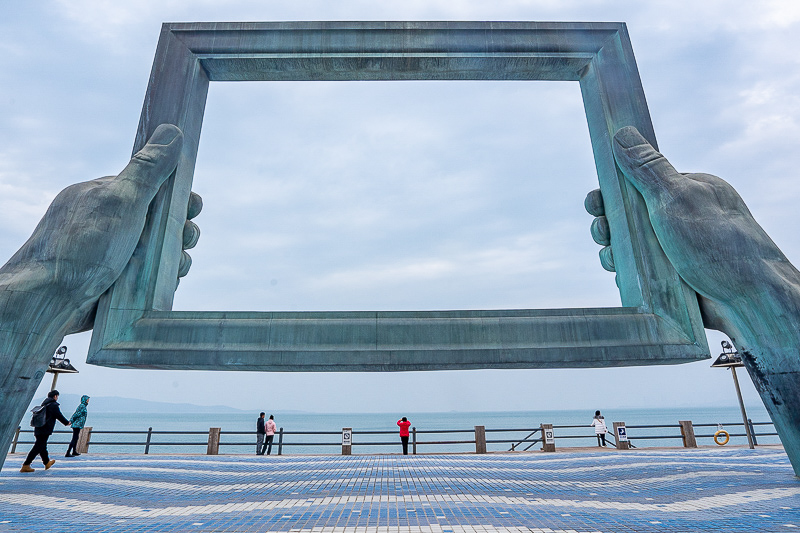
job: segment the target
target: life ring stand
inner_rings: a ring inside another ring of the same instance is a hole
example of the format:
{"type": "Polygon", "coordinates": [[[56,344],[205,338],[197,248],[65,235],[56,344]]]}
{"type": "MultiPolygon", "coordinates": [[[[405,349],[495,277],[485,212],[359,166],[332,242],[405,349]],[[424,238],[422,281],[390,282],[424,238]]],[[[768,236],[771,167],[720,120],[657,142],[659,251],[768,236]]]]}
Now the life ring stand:
{"type": "Polygon", "coordinates": [[[713,436],[714,442],[718,445],[723,446],[727,444],[730,440],[730,436],[728,432],[722,429],[720,429],[714,433],[714,438],[713,436]]]}

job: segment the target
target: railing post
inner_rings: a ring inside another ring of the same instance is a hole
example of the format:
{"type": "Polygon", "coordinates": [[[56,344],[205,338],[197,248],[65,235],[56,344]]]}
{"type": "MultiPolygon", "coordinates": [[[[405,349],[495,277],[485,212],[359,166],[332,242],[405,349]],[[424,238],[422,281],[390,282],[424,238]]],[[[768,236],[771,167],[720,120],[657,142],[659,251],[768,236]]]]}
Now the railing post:
{"type": "Polygon", "coordinates": [[[697,444],[692,422],[690,421],[679,421],[683,442],[683,446],[686,448],[697,448],[697,444]]]}
{"type": "Polygon", "coordinates": [[[758,445],[756,435],[755,428],[753,423],[751,419],[748,418],[747,421],[750,431],[752,438],[753,445],[756,446],[758,445]]]}
{"type": "Polygon", "coordinates": [[[542,435],[542,442],[543,444],[542,451],[547,452],[555,452],[556,450],[554,434],[553,425],[551,424],[540,424],[542,435]]]}
{"type": "Polygon", "coordinates": [[[220,436],[221,428],[213,428],[213,427],[209,429],[207,451],[207,455],[218,455],[219,451],[220,436]]]}
{"type": "Polygon", "coordinates": [[[283,435],[284,431],[282,427],[279,429],[278,450],[278,455],[282,455],[283,437],[283,435]]]}
{"type": "Polygon", "coordinates": [[[342,455],[351,455],[352,447],[352,428],[342,428],[342,455]]]}
{"type": "Polygon", "coordinates": [[[412,454],[415,455],[417,454],[417,431],[415,427],[413,427],[412,430],[412,454]]]}
{"type": "Polygon", "coordinates": [[[19,437],[21,430],[21,426],[17,426],[19,427],[16,429],[12,444],[12,447],[10,453],[12,454],[16,452],[16,448],[18,443],[19,437]]]}
{"type": "Polygon", "coordinates": [[[616,443],[616,448],[620,450],[626,450],[630,448],[630,444],[628,440],[627,431],[626,427],[624,422],[613,422],[613,427],[616,443]]]}
{"type": "Polygon", "coordinates": [[[486,445],[485,426],[474,426],[475,434],[475,438],[476,454],[485,454],[487,450],[486,449],[486,445]]]}
{"type": "Polygon", "coordinates": [[[85,427],[80,430],[78,442],[76,448],[80,454],[88,453],[90,442],[91,437],[92,427],[85,427]]]}
{"type": "Polygon", "coordinates": [[[152,427],[149,427],[146,439],[145,448],[144,454],[149,454],[150,442],[151,444],[152,427]]]}

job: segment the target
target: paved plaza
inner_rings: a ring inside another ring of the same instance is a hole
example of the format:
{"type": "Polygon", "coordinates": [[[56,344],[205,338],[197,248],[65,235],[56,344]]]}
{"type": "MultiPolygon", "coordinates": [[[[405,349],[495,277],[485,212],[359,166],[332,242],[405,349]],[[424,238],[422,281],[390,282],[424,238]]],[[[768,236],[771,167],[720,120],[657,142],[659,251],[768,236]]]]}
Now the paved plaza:
{"type": "Polygon", "coordinates": [[[38,461],[32,474],[19,474],[23,455],[9,456],[0,476],[0,531],[62,532],[133,531],[352,533],[460,533],[710,531],[800,531],[800,484],[781,448],[701,448],[582,452],[431,455],[307,456],[152,456],[86,454],[78,458],[61,458],[46,472],[38,461]]]}

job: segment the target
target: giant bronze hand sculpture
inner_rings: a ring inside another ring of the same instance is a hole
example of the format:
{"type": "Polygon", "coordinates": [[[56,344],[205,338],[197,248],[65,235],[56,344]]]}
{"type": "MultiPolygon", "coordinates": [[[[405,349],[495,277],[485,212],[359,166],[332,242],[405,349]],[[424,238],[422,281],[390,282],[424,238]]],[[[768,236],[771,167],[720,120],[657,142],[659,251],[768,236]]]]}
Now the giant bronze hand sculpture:
{"type": "Polygon", "coordinates": [[[29,239],[0,270],[0,368],[4,369],[0,381],[0,403],[4,411],[0,422],[0,467],[14,431],[38,386],[52,355],[66,334],[91,329],[98,298],[115,282],[132,255],[143,229],[149,204],[163,183],[176,168],[184,136],[176,126],[160,125],[145,147],[134,156],[121,174],[69,186],[56,197],[29,239]]]}
{"type": "MultiPolygon", "coordinates": [[[[721,178],[706,174],[681,174],[631,126],[618,131],[614,138],[614,156],[626,178],[643,196],[658,240],[668,258],[684,281],[698,293],[705,326],[726,333],[737,346],[747,369],[777,429],[796,474],[800,475],[800,314],[800,274],[756,221],[735,189],[721,178]]],[[[593,191],[586,199],[587,210],[598,218],[593,226],[593,235],[599,244],[609,244],[599,191],[593,191]]],[[[607,269],[613,270],[613,252],[607,247],[601,251],[601,260],[607,269]]]]}

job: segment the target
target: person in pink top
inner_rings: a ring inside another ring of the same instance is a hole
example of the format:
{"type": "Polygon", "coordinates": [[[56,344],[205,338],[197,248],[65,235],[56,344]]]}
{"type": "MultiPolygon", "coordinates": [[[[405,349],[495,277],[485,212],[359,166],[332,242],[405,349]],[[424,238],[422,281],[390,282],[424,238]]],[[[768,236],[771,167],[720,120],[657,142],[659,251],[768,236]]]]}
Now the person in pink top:
{"type": "Polygon", "coordinates": [[[406,417],[402,417],[402,419],[398,420],[397,424],[400,428],[400,436],[404,455],[408,455],[409,429],[411,425],[410,421],[408,421],[406,417]]]}
{"type": "Polygon", "coordinates": [[[271,452],[272,444],[275,432],[276,432],[276,425],[274,421],[274,416],[271,414],[265,424],[265,430],[266,432],[264,446],[266,449],[266,454],[270,456],[271,452]]]}

